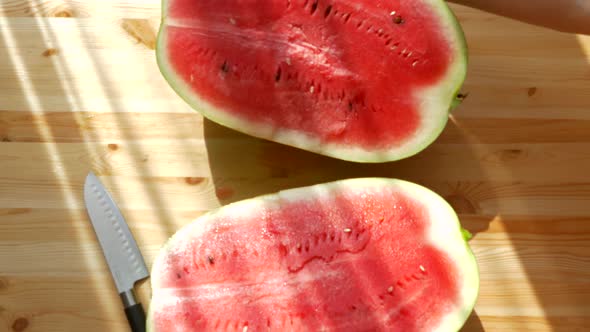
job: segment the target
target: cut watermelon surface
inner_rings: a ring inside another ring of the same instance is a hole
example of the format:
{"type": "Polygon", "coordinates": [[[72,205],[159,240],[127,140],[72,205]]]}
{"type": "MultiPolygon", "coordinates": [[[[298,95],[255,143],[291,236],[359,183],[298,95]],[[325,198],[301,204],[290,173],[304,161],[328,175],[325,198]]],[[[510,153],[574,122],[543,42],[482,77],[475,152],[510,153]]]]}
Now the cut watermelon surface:
{"type": "Polygon", "coordinates": [[[465,78],[467,62],[466,44],[461,27],[443,0],[168,0],[163,2],[163,15],[157,43],[157,59],[161,71],[174,90],[191,106],[213,121],[251,135],[337,158],[361,162],[379,162],[396,160],[416,154],[434,141],[446,125],[448,113],[465,78]]]}
{"type": "Polygon", "coordinates": [[[148,330],[153,332],[193,331],[458,331],[473,309],[479,289],[479,277],[476,261],[464,237],[455,212],[440,196],[421,186],[400,180],[376,178],[346,180],[287,190],[230,204],[203,215],[177,232],[162,248],[152,267],[152,296],[148,317],[148,330]]]}

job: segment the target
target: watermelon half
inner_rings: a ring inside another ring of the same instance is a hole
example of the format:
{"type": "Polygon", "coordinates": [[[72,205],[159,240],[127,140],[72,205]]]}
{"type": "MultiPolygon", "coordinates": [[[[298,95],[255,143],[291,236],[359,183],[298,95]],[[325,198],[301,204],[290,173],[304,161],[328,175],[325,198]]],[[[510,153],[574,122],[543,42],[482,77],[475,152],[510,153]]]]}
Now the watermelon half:
{"type": "Polygon", "coordinates": [[[203,215],[177,232],[162,248],[154,262],[151,275],[152,296],[148,316],[148,331],[156,332],[195,331],[403,331],[457,331],[464,324],[475,304],[479,287],[479,275],[476,261],[464,237],[455,212],[440,196],[421,186],[400,180],[377,178],[357,178],[293,189],[232,203],[203,215]]]}
{"type": "Polygon", "coordinates": [[[467,63],[467,48],[462,29],[444,0],[164,0],[162,21],[157,42],[157,59],[161,72],[172,87],[187,103],[213,121],[247,134],[337,158],[360,162],[380,162],[397,160],[416,154],[434,141],[445,127],[450,109],[459,101],[456,97],[465,79],[467,63]]]}

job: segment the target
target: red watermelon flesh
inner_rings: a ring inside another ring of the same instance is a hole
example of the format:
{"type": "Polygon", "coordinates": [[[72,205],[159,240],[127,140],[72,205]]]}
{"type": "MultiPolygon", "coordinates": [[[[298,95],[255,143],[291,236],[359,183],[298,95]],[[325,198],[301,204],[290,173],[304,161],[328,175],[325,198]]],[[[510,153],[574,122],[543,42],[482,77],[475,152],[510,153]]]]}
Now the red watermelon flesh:
{"type": "Polygon", "coordinates": [[[358,1],[274,0],[171,0],[164,3],[164,20],[159,34],[158,61],[164,75],[176,91],[194,107],[212,120],[252,135],[344,159],[359,161],[381,161],[398,159],[418,152],[433,141],[445,125],[448,111],[464,78],[466,61],[464,40],[458,25],[443,0],[364,0],[358,1]]]}
{"type": "Polygon", "coordinates": [[[446,331],[456,331],[463,323],[472,309],[478,286],[476,263],[463,238],[455,215],[442,199],[424,188],[400,181],[376,179],[357,179],[291,190],[229,205],[202,217],[176,234],[162,251],[152,270],[153,298],[150,307],[149,323],[151,331],[446,331]]]}

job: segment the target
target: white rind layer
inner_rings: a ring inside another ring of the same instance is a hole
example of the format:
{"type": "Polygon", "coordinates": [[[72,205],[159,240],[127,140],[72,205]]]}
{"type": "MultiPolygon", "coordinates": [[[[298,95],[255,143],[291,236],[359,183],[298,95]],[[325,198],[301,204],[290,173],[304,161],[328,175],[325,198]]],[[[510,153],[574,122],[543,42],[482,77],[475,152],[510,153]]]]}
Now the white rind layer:
{"type": "MultiPolygon", "coordinates": [[[[230,204],[202,215],[193,222],[184,227],[171,237],[161,249],[153,264],[151,277],[152,297],[148,313],[148,331],[156,332],[153,326],[153,314],[157,309],[158,303],[165,302],[157,300],[160,295],[165,296],[159,292],[161,283],[158,278],[165,267],[164,261],[167,255],[173,251],[175,247],[184,241],[197,238],[216,225],[217,221],[231,216],[242,217],[265,209],[276,208],[287,202],[311,200],[320,200],[325,197],[344,192],[370,190],[386,190],[400,193],[422,204],[426,209],[430,223],[427,232],[427,238],[431,244],[446,254],[450,261],[455,263],[460,291],[460,300],[454,308],[440,322],[433,332],[451,332],[458,331],[463,325],[473,310],[479,291],[479,272],[476,260],[462,233],[462,229],[457,216],[453,209],[442,197],[425,187],[403,180],[383,178],[356,178],[286,190],[249,199],[230,204]]],[[[248,218],[236,218],[233,220],[244,220],[248,218]]]]}
{"type": "Polygon", "coordinates": [[[193,108],[209,119],[217,123],[252,136],[272,141],[335,158],[356,162],[372,163],[393,161],[403,159],[417,154],[435,141],[446,126],[449,112],[452,108],[458,93],[466,77],[467,65],[467,47],[463,32],[456,18],[444,0],[421,0],[432,8],[439,18],[443,35],[447,37],[454,61],[450,65],[445,73],[439,81],[429,87],[415,91],[412,97],[420,103],[418,109],[420,121],[419,128],[413,133],[411,137],[398,145],[378,150],[373,149],[369,150],[356,146],[323,142],[318,138],[298,131],[282,128],[276,128],[267,124],[252,122],[233,115],[217,108],[202,98],[185,82],[175,73],[166,55],[167,0],[163,0],[162,23],[158,34],[156,55],[159,68],[175,92],[193,108]]]}

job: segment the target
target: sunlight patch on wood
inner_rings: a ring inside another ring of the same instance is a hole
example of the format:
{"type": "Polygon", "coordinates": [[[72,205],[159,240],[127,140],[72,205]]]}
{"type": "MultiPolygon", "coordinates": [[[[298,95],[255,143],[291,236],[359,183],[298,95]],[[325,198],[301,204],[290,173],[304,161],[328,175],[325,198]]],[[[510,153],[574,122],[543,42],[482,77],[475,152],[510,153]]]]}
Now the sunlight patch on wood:
{"type": "Polygon", "coordinates": [[[585,55],[589,65],[590,65],[590,36],[582,35],[578,35],[577,38],[580,45],[581,50],[583,51],[585,55]]]}
{"type": "MultiPolygon", "coordinates": [[[[52,169],[45,170],[53,175],[58,182],[64,204],[69,210],[70,218],[85,219],[81,214],[79,193],[71,184],[78,181],[71,179],[71,175],[63,160],[62,151],[58,149],[56,143],[49,143],[54,141],[51,124],[47,122],[44,116],[46,106],[39,96],[39,88],[34,81],[34,76],[28,60],[19,53],[19,42],[15,41],[10,29],[0,29],[0,33],[5,44],[11,62],[19,75],[19,83],[23,94],[32,113],[38,114],[37,130],[43,141],[48,143],[44,145],[46,154],[51,161],[52,169]]],[[[52,54],[44,53],[38,56],[49,63],[48,65],[53,67],[58,77],[66,77],[65,68],[57,51],[48,51],[52,54]]],[[[56,50],[60,48],[50,29],[39,29],[38,32],[41,36],[46,50],[56,50]]],[[[89,227],[77,228],[78,232],[75,242],[80,245],[90,243],[97,244],[89,227]]],[[[75,97],[77,93],[67,80],[61,79],[60,83],[65,97],[70,105],[75,105],[79,102],[75,97]]],[[[96,257],[88,252],[79,252],[85,262],[88,271],[94,270],[98,267],[96,257]]],[[[103,309],[109,302],[105,292],[95,292],[96,297],[103,309]]],[[[0,16],[0,26],[10,27],[10,22],[4,17],[0,16]]],[[[49,26],[40,18],[35,18],[36,23],[40,26],[49,26]]],[[[103,289],[105,285],[93,285],[95,289],[103,289]]],[[[77,120],[81,115],[72,113],[77,120]]]]}

